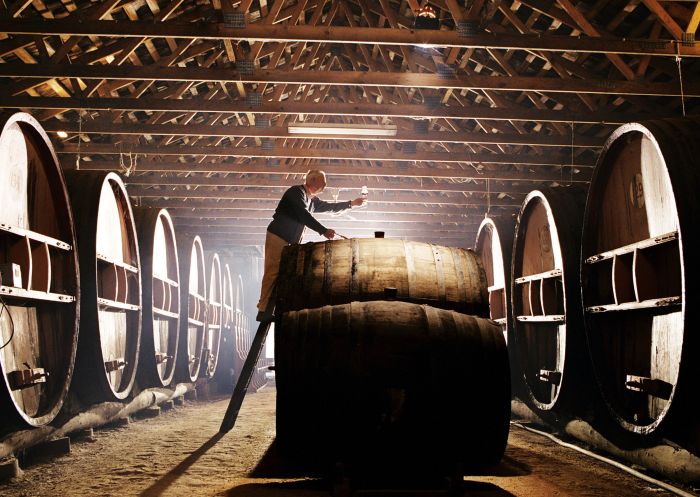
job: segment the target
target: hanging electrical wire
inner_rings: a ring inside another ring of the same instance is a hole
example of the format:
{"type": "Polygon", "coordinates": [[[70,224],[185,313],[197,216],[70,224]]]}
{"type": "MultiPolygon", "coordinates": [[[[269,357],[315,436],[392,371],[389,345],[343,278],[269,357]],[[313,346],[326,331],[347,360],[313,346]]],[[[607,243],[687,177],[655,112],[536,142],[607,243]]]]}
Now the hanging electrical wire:
{"type": "Polygon", "coordinates": [[[680,55],[680,45],[681,44],[677,43],[677,54],[675,58],[677,64],[679,76],[680,91],[681,95],[682,113],[682,117],[686,117],[685,101],[683,84],[683,80],[681,64],[682,59],[680,55]]]}

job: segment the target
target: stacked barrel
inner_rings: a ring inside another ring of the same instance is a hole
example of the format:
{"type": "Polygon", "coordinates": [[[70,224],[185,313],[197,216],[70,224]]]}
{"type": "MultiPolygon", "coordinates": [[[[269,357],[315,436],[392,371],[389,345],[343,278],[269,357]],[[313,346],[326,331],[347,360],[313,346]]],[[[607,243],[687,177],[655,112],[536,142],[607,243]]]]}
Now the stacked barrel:
{"type": "Polygon", "coordinates": [[[311,463],[331,463],[339,460],[360,465],[414,464],[449,463],[494,463],[501,459],[506,443],[510,411],[509,371],[505,343],[500,327],[487,319],[488,305],[484,273],[477,256],[470,250],[399,240],[381,238],[344,240],[288,246],[283,252],[278,282],[275,331],[277,399],[277,440],[283,450],[300,454],[311,463]]]}

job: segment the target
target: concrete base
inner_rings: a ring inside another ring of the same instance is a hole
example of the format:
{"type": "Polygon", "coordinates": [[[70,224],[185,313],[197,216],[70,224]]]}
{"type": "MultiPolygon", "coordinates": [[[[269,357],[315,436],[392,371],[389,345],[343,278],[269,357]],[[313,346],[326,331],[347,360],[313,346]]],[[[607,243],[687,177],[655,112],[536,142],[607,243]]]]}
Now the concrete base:
{"type": "Polygon", "coordinates": [[[151,406],[149,407],[134,413],[132,417],[139,419],[148,419],[158,417],[161,413],[161,408],[158,406],[151,406]]]}
{"type": "Polygon", "coordinates": [[[69,437],[62,437],[57,439],[46,441],[24,449],[18,455],[21,466],[26,467],[44,460],[70,454],[71,446],[69,437]]]}
{"type": "Polygon", "coordinates": [[[4,482],[22,475],[22,471],[19,466],[17,459],[13,457],[14,458],[9,458],[0,460],[0,483],[4,482]]]}
{"type": "Polygon", "coordinates": [[[96,441],[93,428],[86,428],[86,429],[75,431],[70,434],[70,438],[72,443],[85,442],[92,442],[96,441]]]}
{"type": "Polygon", "coordinates": [[[595,430],[589,423],[577,419],[566,422],[563,426],[553,426],[544,421],[519,400],[512,400],[511,405],[511,412],[516,417],[545,427],[544,431],[553,431],[549,427],[556,431],[563,432],[588,446],[608,454],[613,457],[627,462],[631,465],[647,468],[655,473],[675,481],[696,485],[700,482],[700,458],[682,448],[661,443],[653,446],[633,449],[626,449],[619,447],[595,430]]]}

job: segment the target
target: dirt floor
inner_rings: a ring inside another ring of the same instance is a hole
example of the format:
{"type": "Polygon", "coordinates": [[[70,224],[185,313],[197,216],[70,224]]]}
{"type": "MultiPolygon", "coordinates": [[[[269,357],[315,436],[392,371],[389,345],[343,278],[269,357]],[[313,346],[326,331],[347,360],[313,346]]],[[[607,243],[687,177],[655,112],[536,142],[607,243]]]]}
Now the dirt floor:
{"type": "Polygon", "coordinates": [[[538,497],[542,496],[579,497],[609,496],[620,497],[666,496],[671,494],[610,466],[558,445],[548,439],[516,427],[512,428],[506,454],[501,464],[482,474],[465,476],[462,488],[449,487],[448,481],[417,481],[378,485],[340,479],[335,483],[320,479],[287,476],[270,455],[275,433],[275,390],[271,388],[247,396],[234,431],[222,437],[216,435],[229,399],[222,396],[209,401],[192,401],[152,419],[139,420],[121,428],[95,430],[94,441],[75,442],[69,455],[26,468],[22,476],[0,486],[0,497],[69,497],[138,496],[301,497],[380,497],[413,496],[538,497]]]}

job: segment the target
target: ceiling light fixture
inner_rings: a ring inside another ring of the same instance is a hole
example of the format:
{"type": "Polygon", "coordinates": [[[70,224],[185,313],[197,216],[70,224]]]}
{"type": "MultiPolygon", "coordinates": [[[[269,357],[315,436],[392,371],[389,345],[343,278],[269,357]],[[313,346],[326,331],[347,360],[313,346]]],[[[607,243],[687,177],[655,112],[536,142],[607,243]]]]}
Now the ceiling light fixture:
{"type": "Polygon", "coordinates": [[[386,136],[396,136],[398,128],[394,125],[372,125],[356,124],[334,123],[295,123],[288,125],[288,132],[291,134],[309,134],[332,135],[363,135],[386,136]]]}

